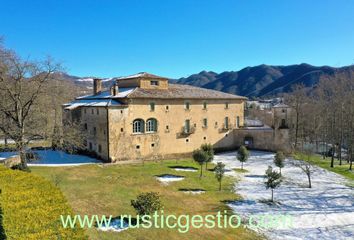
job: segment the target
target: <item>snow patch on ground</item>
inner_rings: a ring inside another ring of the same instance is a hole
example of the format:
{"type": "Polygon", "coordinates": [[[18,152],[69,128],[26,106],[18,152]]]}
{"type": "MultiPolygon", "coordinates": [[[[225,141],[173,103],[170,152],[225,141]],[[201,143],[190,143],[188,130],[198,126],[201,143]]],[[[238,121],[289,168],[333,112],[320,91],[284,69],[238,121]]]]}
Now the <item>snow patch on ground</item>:
{"type": "MultiPolygon", "coordinates": [[[[308,240],[323,239],[354,239],[354,193],[353,188],[346,186],[347,180],[341,176],[323,169],[316,167],[312,177],[312,188],[307,188],[308,184],[306,175],[298,168],[292,165],[293,159],[286,159],[285,166],[282,170],[282,174],[285,178],[283,183],[279,188],[274,191],[275,200],[280,203],[276,205],[268,205],[260,201],[270,199],[271,191],[265,189],[264,182],[264,174],[269,165],[275,167],[273,163],[274,154],[269,152],[251,151],[250,157],[243,167],[250,172],[240,174],[232,171],[225,174],[241,177],[240,181],[235,184],[235,190],[242,196],[244,200],[231,203],[229,205],[235,213],[240,215],[246,218],[251,215],[277,214],[275,215],[284,214],[291,215],[293,219],[293,228],[281,226],[275,229],[264,229],[259,231],[263,233],[270,239],[304,239],[308,240]]],[[[240,162],[236,160],[235,151],[215,156],[214,162],[222,162],[229,168],[240,168],[240,162]]]]}
{"type": "Polygon", "coordinates": [[[156,179],[162,183],[167,185],[171,182],[180,181],[184,179],[186,177],[173,175],[168,174],[164,174],[166,175],[156,176],[156,179]]]}
{"type": "Polygon", "coordinates": [[[194,172],[197,172],[197,169],[193,168],[181,168],[175,167],[177,168],[172,168],[177,171],[194,172]]]}
{"type": "MultiPolygon", "coordinates": [[[[39,160],[29,163],[28,166],[42,166],[53,167],[74,166],[88,164],[93,164],[102,163],[97,159],[82,155],[70,154],[66,153],[62,151],[44,150],[39,150],[37,151],[33,151],[38,154],[39,158],[39,160]]],[[[18,154],[15,152],[0,152],[0,162],[2,160],[1,159],[5,159],[12,156],[16,156],[18,154]]]]}
{"type": "Polygon", "coordinates": [[[98,228],[98,230],[104,231],[108,231],[119,232],[123,231],[129,228],[129,224],[127,222],[123,221],[119,218],[115,218],[117,219],[112,219],[112,220],[109,225],[110,226],[103,226],[98,228]]]}
{"type": "Polygon", "coordinates": [[[15,152],[0,152],[0,162],[3,161],[8,158],[17,156],[17,153],[15,152]]]}
{"type": "Polygon", "coordinates": [[[188,190],[186,191],[182,191],[182,192],[187,194],[198,195],[206,192],[203,190],[188,190]]]}

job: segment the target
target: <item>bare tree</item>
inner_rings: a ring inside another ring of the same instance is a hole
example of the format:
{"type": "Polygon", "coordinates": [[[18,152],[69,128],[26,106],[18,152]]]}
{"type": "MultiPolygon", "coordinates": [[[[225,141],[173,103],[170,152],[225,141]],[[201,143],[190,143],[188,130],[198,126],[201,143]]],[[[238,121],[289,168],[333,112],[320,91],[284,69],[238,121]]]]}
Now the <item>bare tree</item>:
{"type": "Polygon", "coordinates": [[[294,135],[293,139],[294,143],[294,147],[296,150],[298,146],[299,136],[300,130],[303,119],[303,109],[306,102],[307,97],[306,92],[307,94],[307,90],[303,84],[297,84],[293,86],[292,87],[292,93],[285,96],[286,101],[289,106],[291,106],[294,111],[295,114],[294,119],[294,135]]]}
{"type": "Polygon", "coordinates": [[[19,57],[13,52],[1,46],[0,51],[0,118],[2,121],[0,128],[4,135],[14,140],[16,147],[19,152],[21,160],[21,164],[25,167],[27,166],[26,155],[26,148],[31,140],[45,136],[45,130],[42,126],[46,126],[46,119],[45,115],[46,109],[43,108],[43,104],[40,104],[40,100],[45,94],[44,90],[45,86],[52,77],[52,73],[60,69],[59,65],[53,63],[52,59],[49,58],[41,62],[24,60],[19,57]]]}
{"type": "Polygon", "coordinates": [[[310,150],[305,150],[300,154],[301,160],[297,160],[294,164],[295,166],[300,168],[306,175],[308,179],[308,187],[311,188],[312,188],[312,184],[311,177],[314,170],[314,168],[312,164],[312,160],[313,152],[310,150]]]}

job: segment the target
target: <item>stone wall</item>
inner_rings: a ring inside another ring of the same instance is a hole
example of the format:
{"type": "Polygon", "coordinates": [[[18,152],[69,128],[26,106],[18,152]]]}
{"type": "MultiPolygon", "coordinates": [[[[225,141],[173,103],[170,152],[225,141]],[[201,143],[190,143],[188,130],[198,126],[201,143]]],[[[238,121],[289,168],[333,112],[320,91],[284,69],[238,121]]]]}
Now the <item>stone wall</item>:
{"type": "Polygon", "coordinates": [[[272,151],[281,151],[288,152],[291,150],[289,140],[289,129],[280,129],[276,130],[272,129],[264,129],[258,128],[260,129],[244,129],[236,130],[232,133],[234,133],[235,142],[237,146],[246,145],[245,140],[249,140],[248,148],[253,149],[272,151]]]}
{"type": "Polygon", "coordinates": [[[237,128],[236,123],[237,115],[240,120],[240,126],[243,126],[244,101],[240,100],[207,100],[207,108],[203,110],[203,104],[204,100],[187,100],[190,104],[190,110],[185,109],[185,100],[181,99],[170,100],[134,99],[129,104],[129,108],[119,109],[109,109],[109,135],[110,139],[109,154],[111,161],[125,160],[147,158],[145,159],[164,158],[168,158],[168,156],[175,156],[190,153],[204,143],[209,143],[213,144],[215,148],[228,149],[236,147],[234,136],[231,130],[223,130],[224,121],[225,117],[229,117],[229,123],[232,128],[237,128]],[[155,118],[158,122],[158,129],[156,133],[133,134],[133,124],[134,119],[142,119],[145,121],[150,118],[155,118]],[[194,131],[192,134],[187,135],[181,134],[186,119],[190,119],[190,124],[194,131]],[[155,102],[155,110],[151,112],[150,107],[151,102],[155,102]],[[203,120],[205,117],[208,122],[208,126],[203,128],[203,120]],[[225,108],[225,102],[228,102],[228,108],[225,108]]]}
{"type": "Polygon", "coordinates": [[[95,152],[99,156],[103,159],[108,161],[108,146],[107,142],[109,133],[108,134],[107,121],[107,108],[103,107],[83,107],[81,111],[81,120],[84,127],[87,126],[87,129],[85,129],[87,136],[86,142],[87,146],[87,150],[95,152]],[[92,148],[90,150],[90,144],[92,148]]]}

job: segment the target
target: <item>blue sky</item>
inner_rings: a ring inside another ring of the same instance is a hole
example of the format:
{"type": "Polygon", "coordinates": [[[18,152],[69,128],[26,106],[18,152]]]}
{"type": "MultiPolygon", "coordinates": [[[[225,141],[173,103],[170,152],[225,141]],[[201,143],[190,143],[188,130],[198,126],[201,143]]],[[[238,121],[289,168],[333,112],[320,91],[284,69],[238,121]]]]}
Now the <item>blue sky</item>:
{"type": "Polygon", "coordinates": [[[354,2],[350,0],[298,0],[294,1],[274,0],[245,1],[229,0],[210,1],[206,0],[141,0],[111,1],[71,0],[23,1],[0,1],[1,12],[0,19],[0,33],[5,39],[6,47],[13,49],[22,56],[37,59],[50,55],[62,63],[71,75],[105,77],[127,75],[138,72],[145,71],[173,78],[178,78],[205,70],[220,72],[228,70],[238,70],[248,66],[263,64],[285,65],[305,62],[314,65],[342,66],[354,64],[354,2]]]}

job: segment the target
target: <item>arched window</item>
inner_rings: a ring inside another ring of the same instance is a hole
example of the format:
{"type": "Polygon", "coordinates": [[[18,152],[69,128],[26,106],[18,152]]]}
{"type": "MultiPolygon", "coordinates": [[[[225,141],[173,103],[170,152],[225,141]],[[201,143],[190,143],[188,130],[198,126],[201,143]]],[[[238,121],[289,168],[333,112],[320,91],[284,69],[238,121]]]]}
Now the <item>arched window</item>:
{"type": "Polygon", "coordinates": [[[146,123],[146,131],[149,132],[157,132],[157,120],[153,118],[151,118],[147,120],[146,123]]]}
{"type": "Polygon", "coordinates": [[[133,133],[143,133],[144,131],[144,120],[140,119],[135,119],[133,122],[133,133]]]}

